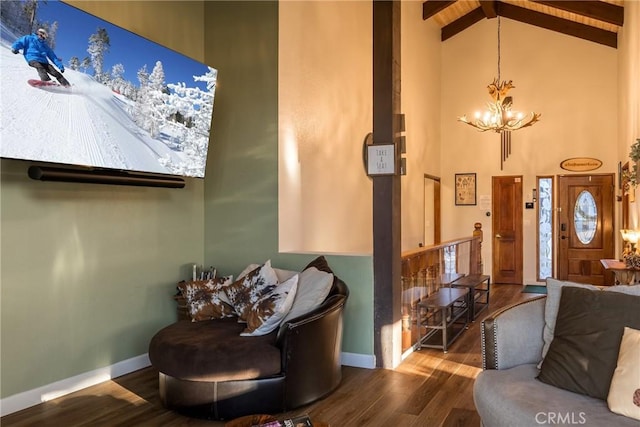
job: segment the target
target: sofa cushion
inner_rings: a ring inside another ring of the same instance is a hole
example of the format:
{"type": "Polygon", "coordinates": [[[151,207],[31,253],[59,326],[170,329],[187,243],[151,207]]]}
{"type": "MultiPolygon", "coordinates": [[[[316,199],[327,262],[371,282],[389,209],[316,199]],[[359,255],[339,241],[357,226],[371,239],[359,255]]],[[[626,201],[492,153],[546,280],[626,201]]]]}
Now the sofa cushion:
{"type": "Polygon", "coordinates": [[[289,313],[295,297],[298,284],[299,275],[296,274],[283,283],[279,284],[273,289],[259,298],[257,302],[252,305],[248,312],[246,320],[247,324],[241,336],[258,336],[268,334],[279,326],[284,317],[289,313]]]}
{"type": "Polygon", "coordinates": [[[226,318],[199,322],[180,321],[162,329],[152,338],[149,348],[149,357],[153,366],[163,373],[183,380],[198,381],[224,381],[262,378],[279,374],[281,370],[281,351],[275,344],[277,334],[275,331],[266,335],[254,337],[241,337],[240,334],[246,325],[237,322],[236,318],[226,318]]]}
{"type": "Polygon", "coordinates": [[[629,417],[640,420],[640,330],[625,327],[618,357],[616,368],[613,375],[607,401],[609,407],[611,411],[629,417]]]}
{"type": "Polygon", "coordinates": [[[606,401],[568,391],[535,380],[538,370],[535,364],[526,364],[503,370],[487,370],[480,373],[475,380],[473,394],[475,405],[484,426],[501,427],[526,426],[572,425],[584,427],[601,427],[605,426],[628,427],[638,427],[638,421],[608,411],[606,401]]]}
{"type": "Polygon", "coordinates": [[[278,280],[269,260],[268,261],[252,270],[224,288],[225,292],[232,304],[238,316],[241,321],[246,321],[247,316],[250,309],[263,295],[269,292],[278,284],[278,280]]]}
{"type": "Polygon", "coordinates": [[[197,321],[236,316],[234,309],[223,290],[224,286],[231,284],[233,280],[232,276],[228,276],[208,280],[186,281],[180,282],[177,287],[181,294],[185,299],[187,310],[192,321],[197,321]]]}
{"type": "Polygon", "coordinates": [[[318,256],[318,257],[311,261],[303,270],[305,270],[309,268],[314,267],[321,271],[328,273],[334,274],[334,273],[330,267],[325,257],[323,256],[318,256]]]}
{"type": "Polygon", "coordinates": [[[299,278],[298,285],[294,301],[290,311],[283,320],[283,323],[308,313],[321,305],[328,295],[332,287],[334,278],[333,274],[318,270],[316,267],[309,267],[300,273],[299,278]]]}
{"type": "MultiPolygon", "coordinates": [[[[273,268],[279,283],[283,283],[289,279],[293,276],[299,273],[298,271],[289,270],[276,268],[273,268]]],[[[261,264],[253,263],[244,268],[237,277],[239,279],[243,277],[248,273],[260,266],[261,264]]]]}
{"type": "Polygon", "coordinates": [[[574,287],[563,287],[553,339],[543,362],[538,378],[545,383],[572,391],[601,399],[606,399],[617,360],[624,327],[629,326],[640,329],[640,297],[616,292],[605,292],[574,287]]]}
{"type": "Polygon", "coordinates": [[[615,286],[611,286],[601,288],[606,292],[615,292],[630,295],[640,296],[640,285],[619,285],[615,286]]]}
{"type": "Polygon", "coordinates": [[[558,309],[560,302],[562,288],[566,286],[578,287],[582,288],[595,290],[599,289],[597,286],[566,281],[562,281],[551,278],[546,279],[547,292],[547,296],[545,304],[545,314],[544,316],[545,324],[543,332],[543,346],[542,350],[541,361],[538,365],[538,368],[541,368],[542,359],[546,356],[550,345],[553,339],[558,309]]]}
{"type": "Polygon", "coordinates": [[[541,369],[542,360],[545,356],[548,350],[550,344],[553,339],[554,331],[560,300],[562,287],[568,286],[594,290],[603,290],[607,292],[615,292],[633,295],[640,295],[640,285],[635,285],[629,286],[625,285],[602,287],[588,284],[584,284],[567,281],[562,281],[551,278],[546,279],[547,291],[547,296],[545,306],[545,326],[543,332],[543,346],[541,360],[537,367],[541,369]]]}

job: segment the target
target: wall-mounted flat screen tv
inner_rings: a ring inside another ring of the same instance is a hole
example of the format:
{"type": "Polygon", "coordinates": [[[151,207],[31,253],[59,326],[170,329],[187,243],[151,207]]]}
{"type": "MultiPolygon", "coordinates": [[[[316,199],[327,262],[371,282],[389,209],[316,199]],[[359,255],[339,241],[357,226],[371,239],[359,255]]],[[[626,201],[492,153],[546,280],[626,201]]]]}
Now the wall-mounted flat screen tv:
{"type": "Polygon", "coordinates": [[[179,176],[204,177],[212,119],[217,70],[60,1],[3,1],[1,9],[0,106],[1,126],[0,157],[123,171],[130,171],[179,176]],[[50,82],[42,83],[49,76],[50,82]]]}

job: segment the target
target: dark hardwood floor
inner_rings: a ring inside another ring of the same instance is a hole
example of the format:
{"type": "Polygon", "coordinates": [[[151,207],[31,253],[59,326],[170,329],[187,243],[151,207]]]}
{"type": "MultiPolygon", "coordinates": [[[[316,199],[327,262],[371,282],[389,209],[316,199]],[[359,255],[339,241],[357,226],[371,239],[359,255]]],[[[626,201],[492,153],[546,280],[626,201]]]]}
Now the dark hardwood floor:
{"type": "MultiPolygon", "coordinates": [[[[480,321],[493,311],[506,305],[537,296],[537,294],[521,293],[521,285],[494,285],[491,290],[490,305],[451,346],[447,354],[439,350],[423,349],[408,356],[398,368],[391,370],[343,367],[343,382],[336,391],[324,399],[286,414],[278,414],[279,418],[307,413],[314,420],[323,421],[333,427],[364,426],[461,426],[480,426],[480,420],[474,406],[472,392],[473,380],[481,370],[480,321]]],[[[188,418],[163,408],[159,402],[157,373],[150,367],[0,418],[1,426],[204,426],[223,427],[225,423],[188,418]]]]}

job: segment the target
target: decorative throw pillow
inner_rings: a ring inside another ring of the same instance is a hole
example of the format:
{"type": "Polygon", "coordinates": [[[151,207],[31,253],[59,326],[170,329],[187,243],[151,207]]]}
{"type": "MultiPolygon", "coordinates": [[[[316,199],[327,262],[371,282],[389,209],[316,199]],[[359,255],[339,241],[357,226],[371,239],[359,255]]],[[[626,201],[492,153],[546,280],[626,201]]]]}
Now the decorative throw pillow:
{"type": "Polygon", "coordinates": [[[566,286],[562,290],[553,339],[541,367],[538,379],[545,383],[564,389],[605,400],[608,394],[611,381],[616,365],[623,332],[625,325],[640,330],[640,296],[634,296],[616,292],[609,292],[566,286]]]}
{"type": "Polygon", "coordinates": [[[558,279],[548,278],[546,281],[547,291],[547,295],[545,303],[545,310],[544,315],[545,325],[543,331],[543,346],[541,360],[538,366],[539,370],[541,367],[542,361],[547,353],[552,340],[553,340],[554,332],[560,301],[562,288],[567,286],[577,287],[587,289],[596,290],[601,289],[597,286],[586,284],[581,284],[573,282],[556,280],[558,279]]]}
{"type": "Polygon", "coordinates": [[[283,283],[288,280],[295,275],[299,274],[299,271],[287,270],[282,269],[274,268],[279,283],[283,283]]]}
{"type": "Polygon", "coordinates": [[[252,305],[256,303],[263,295],[269,292],[278,284],[278,280],[269,260],[262,265],[256,268],[226,287],[224,289],[240,320],[246,321],[248,312],[252,305]]]}
{"type": "Polygon", "coordinates": [[[640,296],[640,285],[618,285],[605,287],[604,286],[603,290],[609,292],[614,292],[623,293],[629,295],[633,295],[640,296]]]}
{"type": "MultiPolygon", "coordinates": [[[[279,283],[283,283],[290,278],[299,273],[298,271],[294,271],[275,268],[272,268],[276,274],[279,283]]],[[[243,277],[248,273],[261,265],[258,264],[250,264],[236,277],[239,279],[243,277]]]]}
{"type": "Polygon", "coordinates": [[[331,268],[330,268],[326,259],[324,256],[319,256],[309,263],[303,270],[303,271],[309,268],[314,267],[321,271],[322,271],[333,274],[333,272],[331,268]]]}
{"type": "Polygon", "coordinates": [[[640,330],[625,327],[624,330],[616,367],[612,378],[607,401],[610,410],[615,413],[639,420],[640,420],[640,330]]]}
{"type": "Polygon", "coordinates": [[[295,299],[290,311],[283,320],[284,322],[308,313],[320,305],[325,300],[333,285],[334,275],[323,271],[319,271],[316,267],[311,267],[306,269],[300,274],[295,299]]]}
{"type": "Polygon", "coordinates": [[[222,288],[230,284],[234,281],[232,276],[227,276],[208,280],[188,281],[179,282],[178,289],[185,299],[187,309],[192,321],[197,321],[222,318],[235,316],[235,311],[222,288]]]}
{"type": "Polygon", "coordinates": [[[295,275],[285,282],[278,285],[269,292],[260,297],[249,309],[246,317],[247,325],[241,336],[256,336],[265,335],[271,332],[278,327],[291,308],[296,294],[299,276],[295,275]]]}
{"type": "Polygon", "coordinates": [[[252,271],[261,266],[259,265],[261,264],[253,263],[251,264],[250,264],[243,270],[237,275],[237,280],[241,279],[242,278],[247,274],[252,271]]]}

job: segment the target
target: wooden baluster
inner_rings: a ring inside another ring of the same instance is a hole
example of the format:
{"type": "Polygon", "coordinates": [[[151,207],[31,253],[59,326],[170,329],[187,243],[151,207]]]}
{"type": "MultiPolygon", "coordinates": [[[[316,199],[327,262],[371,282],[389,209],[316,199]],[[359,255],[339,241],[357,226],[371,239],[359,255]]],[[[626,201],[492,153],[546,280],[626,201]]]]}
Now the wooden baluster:
{"type": "Polygon", "coordinates": [[[473,235],[474,239],[471,243],[470,272],[473,274],[483,274],[482,247],[483,235],[482,224],[478,222],[474,223],[474,228],[473,235]]]}

